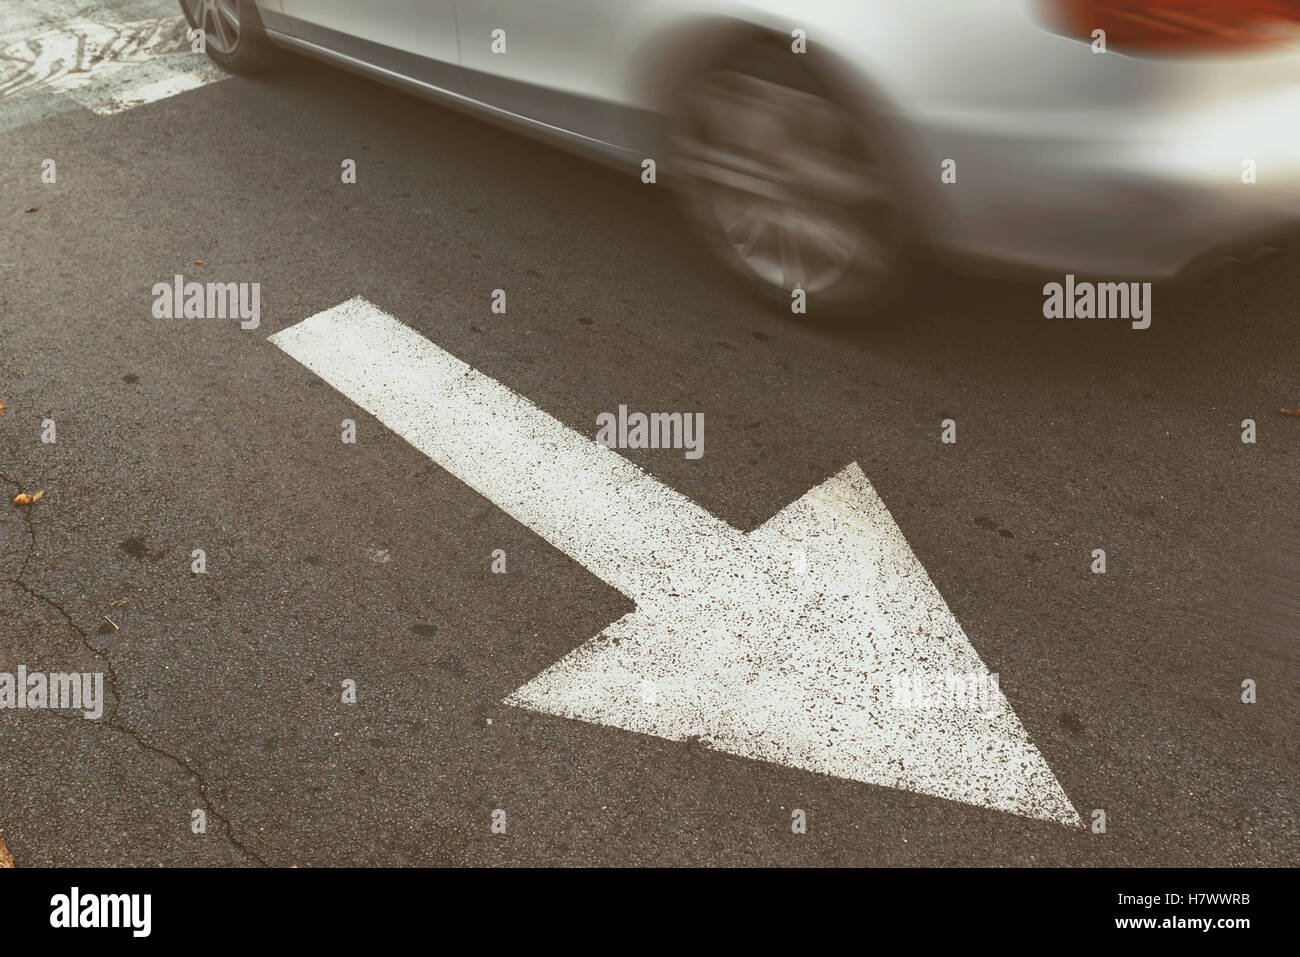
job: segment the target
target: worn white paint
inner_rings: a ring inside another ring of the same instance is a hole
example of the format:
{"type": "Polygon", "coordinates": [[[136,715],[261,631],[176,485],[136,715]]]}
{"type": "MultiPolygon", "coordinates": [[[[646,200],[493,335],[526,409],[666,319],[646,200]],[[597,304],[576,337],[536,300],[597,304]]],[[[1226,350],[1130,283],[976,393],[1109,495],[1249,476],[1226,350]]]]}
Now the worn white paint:
{"type": "Polygon", "coordinates": [[[206,60],[196,60],[189,63],[187,69],[181,70],[168,63],[157,69],[153,64],[84,89],[69,92],[70,97],[101,116],[108,116],[199,88],[227,78],[227,74],[206,60]]]}
{"type": "Polygon", "coordinates": [[[80,105],[102,115],[109,115],[184,92],[227,77],[202,54],[192,52],[188,39],[189,26],[178,12],[138,19],[122,19],[115,12],[105,11],[98,14],[65,16],[49,23],[50,12],[21,29],[0,35],[0,124],[8,111],[28,122],[80,105]]]}
{"type": "Polygon", "coordinates": [[[638,607],[508,697],[510,705],[680,741],[689,739],[740,756],[1077,826],[1079,817],[1000,691],[987,711],[899,708],[891,695],[895,676],[989,673],[859,466],[852,463],[747,535],[736,530],[617,454],[567,427],[511,390],[452,356],[365,300],[358,297],[283,330],[270,340],[458,478],[630,598],[638,607]]]}

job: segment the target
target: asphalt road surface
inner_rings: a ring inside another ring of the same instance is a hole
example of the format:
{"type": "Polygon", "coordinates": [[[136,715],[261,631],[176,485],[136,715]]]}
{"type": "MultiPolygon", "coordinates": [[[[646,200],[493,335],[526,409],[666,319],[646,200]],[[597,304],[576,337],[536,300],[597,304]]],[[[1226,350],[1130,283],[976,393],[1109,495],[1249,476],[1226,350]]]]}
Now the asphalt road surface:
{"type": "Polygon", "coordinates": [[[1150,330],[1119,321],[1046,321],[1040,285],[959,278],[922,268],[905,298],[865,327],[790,321],[746,297],[687,240],[666,190],[357,77],[293,58],[270,77],[182,83],[177,94],[98,110],[61,90],[0,100],[0,670],[104,672],[107,703],[98,721],[53,710],[0,710],[0,828],[18,866],[578,864],[953,865],[1283,865],[1297,862],[1296,636],[1300,635],[1300,419],[1279,411],[1300,407],[1300,260],[1293,252],[1259,275],[1210,288],[1156,287],[1150,330]],[[859,463],[1085,824],[1076,827],[719,752],[700,740],[675,741],[512,707],[502,700],[633,609],[630,600],[418,450],[270,341],[269,336],[359,295],[584,437],[604,410],[703,411],[707,451],[619,450],[655,479],[741,531],[752,530],[851,462],[859,463]],[[261,321],[154,318],[153,285],[184,279],[261,283],[261,321]],[[492,290],[508,291],[507,314],[492,313],[492,290]],[[357,161],[357,183],[340,182],[345,158],[357,161]],[[941,442],[942,420],[956,421],[957,443],[941,442]],[[8,500],[42,489],[41,501],[19,508],[8,500]],[[356,443],[341,442],[342,420],[356,421],[356,443]],[[1243,419],[1256,420],[1257,442],[1242,442],[1243,419]],[[43,160],[56,160],[57,182],[42,182],[43,160]],[[1092,572],[1094,548],[1106,550],[1106,573],[1092,572]]]}

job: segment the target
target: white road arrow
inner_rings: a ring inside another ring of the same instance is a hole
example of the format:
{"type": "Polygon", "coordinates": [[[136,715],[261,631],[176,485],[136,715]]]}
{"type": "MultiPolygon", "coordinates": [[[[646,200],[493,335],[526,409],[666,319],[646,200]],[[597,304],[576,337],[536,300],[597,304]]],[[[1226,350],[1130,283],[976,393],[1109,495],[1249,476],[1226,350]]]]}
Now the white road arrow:
{"type": "Polygon", "coordinates": [[[638,607],[505,699],[514,706],[676,740],[694,739],[728,753],[1075,826],[1083,822],[996,686],[983,707],[911,707],[897,697],[899,679],[990,674],[857,463],[851,464],[748,534],[738,531],[612,451],[567,427],[513,391],[454,357],[364,299],[355,298],[275,334],[270,340],[451,473],[635,602],[638,607]]]}

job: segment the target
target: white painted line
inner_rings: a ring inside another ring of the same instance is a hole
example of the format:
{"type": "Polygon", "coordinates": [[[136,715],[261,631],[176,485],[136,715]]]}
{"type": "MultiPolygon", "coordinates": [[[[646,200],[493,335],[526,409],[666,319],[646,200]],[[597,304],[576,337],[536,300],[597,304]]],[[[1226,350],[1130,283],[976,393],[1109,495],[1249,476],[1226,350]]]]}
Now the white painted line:
{"type": "Polygon", "coordinates": [[[269,340],[297,359],[436,462],[624,594],[634,598],[672,592],[702,548],[717,552],[742,545],[744,536],[614,452],[562,425],[520,396],[459,360],[359,297],[277,333],[269,340]]]}
{"type": "Polygon", "coordinates": [[[101,116],[108,116],[164,99],[228,78],[226,74],[214,65],[205,61],[188,64],[191,68],[186,72],[178,71],[164,61],[154,61],[158,69],[141,68],[87,88],[69,92],[70,97],[101,116]]]}
{"type": "Polygon", "coordinates": [[[612,451],[567,427],[511,390],[452,356],[365,300],[358,297],[279,332],[270,340],[454,475],[636,602],[637,608],[509,696],[510,705],[681,741],[694,738],[722,752],[1076,826],[1082,821],[1000,690],[994,689],[981,709],[898,706],[896,680],[905,677],[988,676],[988,671],[862,471],[853,463],[747,535],[734,529],[612,451]]]}
{"type": "Polygon", "coordinates": [[[117,23],[106,12],[103,19],[75,17],[24,37],[10,38],[0,49],[0,107],[19,109],[20,101],[44,98],[46,112],[57,110],[57,100],[62,96],[105,116],[221,80],[227,76],[200,54],[192,53],[187,41],[188,25],[179,14],[117,23]]]}

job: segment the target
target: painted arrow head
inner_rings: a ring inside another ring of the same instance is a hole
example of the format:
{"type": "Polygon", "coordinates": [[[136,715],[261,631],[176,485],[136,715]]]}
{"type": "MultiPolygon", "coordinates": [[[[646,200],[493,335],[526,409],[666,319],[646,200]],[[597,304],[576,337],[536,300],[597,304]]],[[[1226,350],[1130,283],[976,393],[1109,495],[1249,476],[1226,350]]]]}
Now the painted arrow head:
{"type": "Polygon", "coordinates": [[[728,548],[702,548],[700,561],[680,576],[673,594],[649,599],[505,699],[509,705],[680,741],[694,739],[716,750],[876,785],[898,788],[1072,826],[1083,826],[1073,806],[861,469],[854,462],[728,548]],[[918,692],[953,689],[950,699],[918,692]]]}

